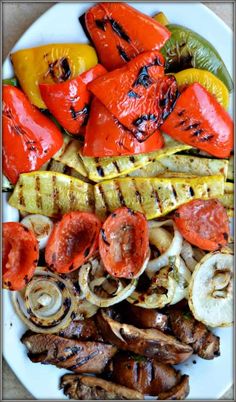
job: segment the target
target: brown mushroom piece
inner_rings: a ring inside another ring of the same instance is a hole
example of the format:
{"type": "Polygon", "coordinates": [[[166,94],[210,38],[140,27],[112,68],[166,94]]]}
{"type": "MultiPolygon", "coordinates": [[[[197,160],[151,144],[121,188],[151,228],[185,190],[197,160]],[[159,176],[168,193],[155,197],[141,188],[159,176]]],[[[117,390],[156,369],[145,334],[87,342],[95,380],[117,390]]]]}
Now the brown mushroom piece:
{"type": "Polygon", "coordinates": [[[104,310],[100,310],[97,316],[97,323],[102,333],[103,339],[115,345],[122,350],[127,350],[137,354],[158,359],[160,362],[170,364],[178,364],[188,359],[194,351],[189,345],[182,343],[172,336],[164,334],[164,333],[156,329],[140,329],[131,325],[120,323],[111,318],[104,310]]]}
{"type": "Polygon", "coordinates": [[[171,389],[169,391],[163,392],[158,395],[158,399],[163,400],[182,400],[186,399],[187,395],[188,395],[190,390],[189,387],[189,376],[185,375],[183,375],[181,379],[180,383],[179,383],[171,389]]]}
{"type": "Polygon", "coordinates": [[[147,309],[133,305],[129,303],[125,303],[123,311],[124,318],[126,322],[133,325],[143,329],[154,328],[158,329],[162,331],[166,331],[168,326],[168,316],[160,312],[156,309],[147,309]]]}
{"type": "Polygon", "coordinates": [[[65,374],[61,379],[60,388],[62,388],[65,395],[69,396],[70,399],[79,400],[144,400],[144,395],[137,391],[128,388],[97,377],[86,376],[82,375],[70,374],[65,374]]]}
{"type": "Polygon", "coordinates": [[[205,359],[210,360],[220,355],[220,338],[212,333],[204,324],[196,320],[192,315],[190,311],[184,311],[176,309],[169,309],[169,318],[172,331],[175,336],[181,341],[192,346],[194,352],[198,354],[201,358],[205,359]]]}
{"type": "Polygon", "coordinates": [[[66,338],[71,339],[94,341],[103,341],[102,337],[97,327],[94,319],[92,318],[87,318],[89,319],[71,321],[71,322],[66,328],[61,330],[57,335],[66,338]]]}
{"type": "Polygon", "coordinates": [[[126,354],[128,352],[120,352],[114,356],[114,357],[108,365],[110,370],[109,377],[112,381],[136,390],[147,395],[157,396],[159,393],[168,391],[175,386],[181,381],[181,374],[172,367],[170,365],[164,364],[154,359],[148,358],[142,356],[126,354]]]}
{"type": "Polygon", "coordinates": [[[110,359],[113,357],[117,350],[114,346],[99,342],[80,341],[76,340],[67,339],[51,334],[39,334],[28,331],[23,335],[21,341],[29,350],[28,356],[32,362],[40,362],[43,364],[51,364],[60,368],[64,368],[79,373],[91,373],[98,374],[102,372],[110,359]]]}

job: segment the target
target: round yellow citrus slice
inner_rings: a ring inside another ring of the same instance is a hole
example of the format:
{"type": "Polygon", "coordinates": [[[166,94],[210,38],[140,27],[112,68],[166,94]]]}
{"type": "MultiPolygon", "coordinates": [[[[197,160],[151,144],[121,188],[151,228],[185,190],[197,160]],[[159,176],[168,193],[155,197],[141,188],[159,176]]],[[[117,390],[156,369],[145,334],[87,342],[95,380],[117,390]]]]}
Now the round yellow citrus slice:
{"type": "Polygon", "coordinates": [[[213,74],[210,71],[192,68],[191,68],[189,69],[183,70],[179,72],[174,74],[180,88],[180,90],[187,85],[197,82],[206,88],[210,93],[214,95],[220,104],[226,109],[228,108],[229,100],[229,92],[227,88],[223,82],[213,74]]]}

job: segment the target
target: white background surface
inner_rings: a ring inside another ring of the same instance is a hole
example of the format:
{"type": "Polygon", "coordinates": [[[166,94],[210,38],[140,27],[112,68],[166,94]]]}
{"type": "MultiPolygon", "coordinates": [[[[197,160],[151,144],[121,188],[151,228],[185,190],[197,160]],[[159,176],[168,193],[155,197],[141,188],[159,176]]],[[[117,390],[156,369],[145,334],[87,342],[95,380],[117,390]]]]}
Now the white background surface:
{"type": "MultiPolygon", "coordinates": [[[[7,353],[7,359],[29,391],[38,399],[62,398],[63,394],[57,389],[59,378],[64,372],[52,366],[43,366],[39,364],[33,364],[26,358],[25,349],[20,343],[19,339],[24,330],[7,300],[5,300],[4,307],[6,322],[4,326],[5,336],[5,345],[7,353]]],[[[231,34],[219,19],[199,4],[169,4],[163,3],[147,4],[136,4],[137,8],[151,15],[161,10],[165,12],[171,22],[185,25],[198,32],[212,42],[222,56],[230,72],[232,71],[231,34]]],[[[183,372],[191,373],[190,384],[191,391],[190,398],[216,398],[222,395],[230,385],[232,374],[232,349],[228,346],[232,345],[231,333],[229,329],[220,330],[222,357],[209,362],[198,359],[196,365],[191,364],[194,357],[183,366],[183,372]],[[215,381],[209,381],[209,372],[211,377],[215,381]]],[[[29,47],[51,42],[73,42],[86,40],[77,19],[90,5],[82,4],[61,4],[51,10],[37,22],[33,26],[30,31],[22,37],[16,48],[29,47]]],[[[11,76],[10,63],[4,69],[5,76],[11,76]]]]}

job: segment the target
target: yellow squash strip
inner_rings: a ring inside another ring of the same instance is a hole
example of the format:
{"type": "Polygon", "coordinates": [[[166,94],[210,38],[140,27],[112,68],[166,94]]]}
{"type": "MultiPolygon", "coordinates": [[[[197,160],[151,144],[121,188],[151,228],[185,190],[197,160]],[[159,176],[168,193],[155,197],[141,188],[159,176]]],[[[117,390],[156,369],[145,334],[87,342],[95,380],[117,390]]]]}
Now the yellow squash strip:
{"type": "Polygon", "coordinates": [[[62,148],[53,157],[53,159],[66,165],[74,169],[80,174],[85,177],[89,176],[85,168],[82,160],[79,154],[82,148],[82,145],[80,141],[72,139],[68,136],[64,136],[64,143],[62,148]]]}
{"type": "Polygon", "coordinates": [[[93,183],[86,177],[82,176],[79,172],[65,164],[61,162],[51,159],[47,164],[43,165],[43,167],[39,170],[55,172],[60,173],[73,177],[77,178],[83,181],[89,183],[93,183]]]}
{"type": "Polygon", "coordinates": [[[62,43],[60,44],[50,44],[33,48],[25,49],[17,51],[11,54],[11,58],[16,76],[23,90],[33,104],[40,108],[47,108],[41,97],[38,85],[40,83],[46,82],[51,83],[58,83],[75,77],[97,64],[97,57],[94,48],[86,44],[72,43],[62,43]]]}
{"type": "Polygon", "coordinates": [[[215,176],[207,176],[195,178],[173,178],[169,179],[165,178],[119,178],[102,182],[95,185],[94,189],[96,212],[101,218],[105,218],[110,212],[121,206],[126,206],[131,209],[144,213],[148,220],[165,215],[175,209],[179,206],[193,199],[200,198],[207,199],[223,195],[224,191],[224,175],[217,175],[215,176]]]}
{"type": "Polygon", "coordinates": [[[146,166],[133,172],[129,173],[129,176],[136,177],[157,177],[165,175],[165,177],[175,177],[177,173],[182,174],[195,176],[218,175],[216,174],[224,175],[225,181],[228,173],[228,160],[220,159],[201,158],[193,156],[185,155],[180,155],[176,154],[166,157],[164,157],[158,160],[153,162],[146,166]]]}
{"type": "Polygon", "coordinates": [[[12,206],[24,212],[33,213],[37,213],[51,217],[59,216],[67,212],[76,210],[92,212],[94,211],[94,199],[93,186],[78,179],[59,173],[47,171],[38,171],[34,172],[21,174],[19,179],[10,198],[9,203],[12,206]]]}
{"type": "Polygon", "coordinates": [[[192,148],[187,145],[183,144],[176,141],[165,135],[165,146],[161,149],[152,153],[135,155],[130,156],[126,156],[103,158],[97,158],[85,157],[80,154],[81,158],[88,173],[88,177],[93,181],[98,182],[116,177],[122,176],[139,168],[147,165],[154,161],[177,152],[183,151],[192,148]]]}
{"type": "Polygon", "coordinates": [[[225,194],[220,197],[217,197],[221,202],[226,209],[227,209],[227,213],[229,217],[233,217],[234,215],[234,184],[232,183],[226,182],[225,184],[224,193],[225,194]]]}
{"type": "Polygon", "coordinates": [[[228,171],[227,176],[227,180],[234,181],[234,158],[232,155],[229,160],[228,171]]]}

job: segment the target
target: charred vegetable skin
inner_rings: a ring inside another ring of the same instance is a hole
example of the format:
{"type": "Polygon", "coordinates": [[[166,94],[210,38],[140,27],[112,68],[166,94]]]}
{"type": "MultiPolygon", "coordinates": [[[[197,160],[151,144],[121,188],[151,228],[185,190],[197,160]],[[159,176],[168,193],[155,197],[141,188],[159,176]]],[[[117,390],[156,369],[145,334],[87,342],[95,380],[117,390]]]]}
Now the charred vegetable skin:
{"type": "Polygon", "coordinates": [[[216,50],[208,41],[198,34],[187,28],[179,25],[169,24],[165,27],[171,32],[171,36],[164,46],[161,51],[165,58],[165,64],[166,72],[173,73],[190,68],[197,68],[207,70],[211,72],[219,78],[227,87],[230,92],[233,88],[233,83],[229,73],[222,59],[216,50]]]}
{"type": "Polygon", "coordinates": [[[5,85],[3,87],[3,172],[14,185],[17,181],[21,173],[33,171],[38,169],[52,157],[63,145],[63,138],[61,133],[53,122],[34,107],[30,103],[24,93],[19,89],[13,86],[5,85]]]}
{"type": "Polygon", "coordinates": [[[81,127],[87,122],[89,111],[89,107],[91,95],[87,89],[87,84],[101,75],[103,75],[107,71],[99,64],[71,80],[61,83],[48,84],[44,83],[39,85],[41,96],[47,107],[52,114],[62,126],[69,132],[73,134],[79,134],[81,127]]]}
{"type": "Polygon", "coordinates": [[[33,232],[17,222],[8,222],[3,224],[3,260],[2,264],[3,270],[3,287],[10,290],[22,290],[30,280],[33,275],[37,265],[39,256],[38,242],[33,232]]]}
{"type": "Polygon", "coordinates": [[[164,57],[157,51],[152,51],[141,54],[121,68],[108,73],[103,76],[98,78],[88,85],[89,90],[95,95],[118,120],[121,123],[132,132],[137,140],[141,142],[145,140],[154,133],[171,111],[175,103],[178,93],[176,80],[173,75],[164,76],[164,57]]]}
{"type": "Polygon", "coordinates": [[[89,118],[86,128],[85,141],[83,151],[83,156],[94,157],[103,157],[112,156],[131,155],[152,152],[159,149],[164,145],[164,141],[163,137],[159,131],[157,131],[144,142],[139,142],[130,131],[121,124],[118,121],[97,98],[94,98],[92,102],[89,118]]]}
{"type": "Polygon", "coordinates": [[[67,44],[69,43],[64,44],[52,44],[21,50],[11,54],[11,58],[16,76],[24,92],[28,97],[31,103],[40,108],[45,109],[46,106],[41,97],[38,83],[59,83],[74,78],[85,71],[93,67],[97,64],[97,57],[95,51],[91,46],[84,44],[67,44]]]}
{"type": "Polygon", "coordinates": [[[149,50],[157,50],[161,48],[170,37],[170,33],[167,29],[147,15],[145,15],[126,4],[118,3],[111,3],[100,3],[92,7],[85,15],[85,25],[90,37],[96,48],[100,62],[110,71],[120,67],[139,54],[149,50]]]}
{"type": "Polygon", "coordinates": [[[214,156],[221,158],[228,158],[233,148],[233,122],[230,116],[225,110],[207,90],[198,83],[194,83],[187,88],[179,97],[173,111],[165,121],[161,128],[165,132],[175,139],[198,148],[214,156]]]}

